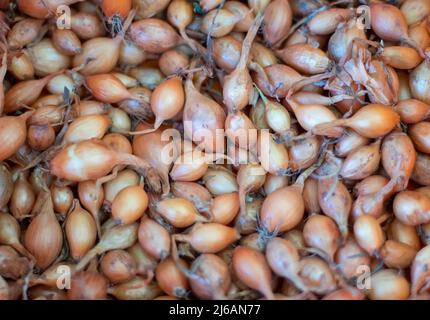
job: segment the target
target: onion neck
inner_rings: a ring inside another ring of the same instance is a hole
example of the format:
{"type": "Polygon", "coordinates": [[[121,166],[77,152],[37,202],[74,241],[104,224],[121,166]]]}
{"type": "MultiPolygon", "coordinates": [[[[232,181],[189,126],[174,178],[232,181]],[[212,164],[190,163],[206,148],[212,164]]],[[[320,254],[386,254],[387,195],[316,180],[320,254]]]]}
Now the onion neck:
{"type": "Polygon", "coordinates": [[[186,80],[184,85],[184,89],[186,94],[186,102],[184,108],[188,105],[190,105],[190,101],[192,101],[194,95],[196,94],[197,90],[194,85],[193,81],[193,77],[192,73],[189,73],[186,80]]]}
{"type": "Polygon", "coordinates": [[[241,53],[241,55],[238,63],[235,70],[245,70],[247,66],[249,56],[253,41],[263,20],[264,16],[261,12],[259,12],[253,23],[248,31],[248,32],[242,44],[241,53]]]}
{"type": "Polygon", "coordinates": [[[136,9],[132,9],[129,13],[125,21],[124,22],[123,27],[119,35],[121,40],[123,40],[125,36],[126,32],[131,25],[136,14],[136,9]]]}
{"type": "Polygon", "coordinates": [[[180,28],[179,31],[180,35],[186,44],[191,47],[192,50],[199,54],[206,60],[208,55],[207,49],[195,40],[189,37],[185,30],[185,28],[180,28]]]}
{"type": "Polygon", "coordinates": [[[300,187],[299,188],[301,193],[303,192],[304,184],[307,178],[312,175],[312,174],[315,170],[319,168],[319,164],[314,164],[314,165],[305,170],[304,172],[300,174],[300,175],[296,180],[294,186],[300,187]]]}
{"type": "Polygon", "coordinates": [[[416,50],[420,56],[421,58],[426,59],[426,55],[424,51],[415,40],[411,38],[406,34],[403,38],[402,36],[401,42],[402,42],[410,46],[416,50]]]}
{"type": "Polygon", "coordinates": [[[300,90],[304,87],[306,86],[322,80],[327,79],[333,76],[334,75],[334,71],[329,71],[327,72],[322,74],[318,74],[313,76],[307,77],[302,77],[302,79],[293,84],[289,90],[287,96],[289,98],[296,92],[300,90]]]}
{"type": "Polygon", "coordinates": [[[134,155],[128,153],[118,152],[116,153],[115,154],[115,158],[116,162],[115,165],[125,165],[134,166],[140,169],[143,169],[145,172],[152,168],[151,167],[148,162],[134,155]]]}
{"type": "Polygon", "coordinates": [[[209,219],[199,214],[196,214],[195,223],[202,222],[209,222],[209,219]]]}
{"type": "Polygon", "coordinates": [[[285,99],[288,104],[291,108],[295,114],[299,111],[299,109],[303,107],[303,106],[294,100],[294,99],[286,97],[285,99]]]}
{"type": "Polygon", "coordinates": [[[348,126],[348,125],[351,121],[350,122],[351,117],[347,119],[338,119],[334,121],[330,122],[322,123],[317,125],[312,128],[311,127],[311,132],[316,135],[320,135],[324,136],[325,135],[329,135],[331,136],[329,129],[331,129],[334,127],[343,127],[348,126]]]}
{"type": "Polygon", "coordinates": [[[130,131],[126,132],[126,134],[131,135],[143,135],[151,133],[157,131],[161,126],[164,120],[158,117],[157,116],[154,123],[154,127],[139,131],[130,131]]]}
{"type": "Polygon", "coordinates": [[[89,263],[92,259],[103,252],[102,247],[102,241],[100,241],[99,244],[94,247],[89,251],[84,256],[77,265],[76,268],[76,272],[83,270],[89,263]]]}
{"type": "Polygon", "coordinates": [[[340,94],[330,97],[324,97],[326,100],[327,105],[330,105],[335,104],[342,101],[347,100],[354,100],[355,98],[355,97],[345,94],[340,94]]]}
{"type": "Polygon", "coordinates": [[[41,85],[42,83],[44,87],[45,86],[55,77],[62,74],[67,70],[63,69],[48,75],[41,79],[34,81],[40,81],[41,85]]]}
{"type": "Polygon", "coordinates": [[[18,117],[21,121],[25,122],[37,111],[35,110],[30,110],[26,112],[18,116],[18,117]]]}

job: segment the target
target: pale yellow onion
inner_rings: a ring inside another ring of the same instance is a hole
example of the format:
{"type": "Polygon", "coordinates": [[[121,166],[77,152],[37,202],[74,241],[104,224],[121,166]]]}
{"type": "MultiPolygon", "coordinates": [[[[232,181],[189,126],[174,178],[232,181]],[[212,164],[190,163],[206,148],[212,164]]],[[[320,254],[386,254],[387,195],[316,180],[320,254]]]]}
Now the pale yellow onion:
{"type": "Polygon", "coordinates": [[[27,51],[32,61],[36,76],[45,76],[61,70],[69,68],[71,64],[71,60],[70,57],[63,55],[57,51],[53,45],[51,39],[45,38],[38,43],[34,46],[27,49],[27,51]]]}

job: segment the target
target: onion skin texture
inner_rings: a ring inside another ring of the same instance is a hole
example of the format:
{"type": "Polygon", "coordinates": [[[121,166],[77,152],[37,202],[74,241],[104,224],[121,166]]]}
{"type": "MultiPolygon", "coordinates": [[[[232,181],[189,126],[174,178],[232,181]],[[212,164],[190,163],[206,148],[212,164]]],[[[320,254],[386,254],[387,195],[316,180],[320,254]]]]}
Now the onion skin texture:
{"type": "Polygon", "coordinates": [[[100,268],[103,274],[108,278],[110,282],[115,283],[119,283],[124,282],[130,280],[135,276],[137,267],[136,262],[132,256],[126,251],[122,250],[112,250],[107,253],[102,259],[100,263],[100,268]]]}
{"type": "Polygon", "coordinates": [[[121,249],[125,249],[131,247],[137,240],[138,223],[127,225],[111,225],[103,231],[102,235],[99,242],[80,260],[76,267],[76,271],[80,271],[96,256],[110,250],[121,249]]]}
{"type": "Polygon", "coordinates": [[[204,176],[208,168],[208,166],[205,155],[198,151],[192,151],[183,154],[176,160],[170,172],[170,176],[174,181],[189,182],[198,180],[204,176]]]}
{"type": "Polygon", "coordinates": [[[203,212],[208,210],[212,203],[212,196],[208,190],[203,186],[197,183],[191,182],[174,182],[172,185],[172,191],[173,195],[177,197],[186,199],[192,202],[194,206],[199,212],[203,212]]]}
{"type": "Polygon", "coordinates": [[[411,269],[411,291],[413,295],[417,295],[424,285],[428,278],[430,272],[428,266],[430,262],[430,246],[427,245],[418,252],[412,264],[411,269]]]}
{"type": "MultiPolygon", "coordinates": [[[[391,107],[380,104],[370,104],[358,110],[351,118],[338,120],[337,123],[348,127],[354,130],[361,135],[368,138],[376,138],[384,136],[390,132],[400,121],[400,117],[391,107]]],[[[325,128],[329,128],[336,125],[336,121],[335,123],[321,124],[315,127],[313,131],[318,134],[324,135],[325,128]]]]}
{"type": "Polygon", "coordinates": [[[344,161],[342,167],[340,174],[343,177],[347,179],[360,180],[369,176],[375,172],[378,168],[380,163],[381,156],[379,150],[381,142],[379,139],[378,141],[367,146],[361,147],[350,153],[344,161]]]}
{"type": "Polygon", "coordinates": [[[322,259],[315,257],[306,257],[301,260],[302,267],[299,275],[303,280],[305,284],[311,291],[316,293],[322,295],[328,294],[336,289],[336,282],[333,274],[329,267],[322,259]]]}
{"type": "Polygon", "coordinates": [[[102,0],[101,4],[101,8],[103,12],[106,17],[112,17],[116,15],[120,17],[121,19],[125,19],[132,7],[132,0],[126,0],[119,2],[108,0],[102,0]]]}
{"type": "Polygon", "coordinates": [[[371,20],[372,28],[377,35],[381,38],[387,41],[393,41],[395,42],[400,41],[407,35],[407,31],[408,27],[405,19],[403,15],[400,10],[396,7],[392,5],[381,3],[374,3],[370,5],[371,20]]]}
{"type": "Polygon", "coordinates": [[[193,263],[190,269],[195,270],[192,277],[189,277],[189,281],[191,289],[196,296],[201,299],[226,299],[227,293],[231,284],[231,277],[229,268],[225,262],[219,256],[212,254],[201,254],[193,263]]]}
{"type": "Polygon", "coordinates": [[[235,24],[233,31],[238,32],[247,32],[252,24],[252,23],[255,18],[255,14],[249,12],[249,10],[248,6],[238,1],[230,1],[226,3],[225,3],[224,7],[235,15],[239,21],[235,24]]]}
{"type": "Polygon", "coordinates": [[[185,99],[185,95],[184,90],[182,84],[182,80],[178,77],[171,77],[160,84],[153,92],[151,96],[151,107],[156,117],[155,127],[159,126],[163,120],[168,120],[174,117],[181,111],[184,105],[185,99]]]}
{"type": "Polygon", "coordinates": [[[430,0],[0,0],[0,209],[0,300],[430,300],[430,0]]]}
{"type": "Polygon", "coordinates": [[[340,238],[340,234],[336,224],[333,220],[326,216],[322,215],[312,215],[306,222],[303,229],[303,234],[305,242],[308,246],[319,249],[326,253],[333,260],[340,238]]]}
{"type": "Polygon", "coordinates": [[[129,224],[133,223],[139,219],[145,212],[148,206],[149,199],[146,193],[141,186],[128,186],[121,190],[114,199],[112,203],[112,217],[118,221],[122,224],[129,224]]]}
{"type": "Polygon", "coordinates": [[[81,258],[95,245],[97,232],[96,225],[94,220],[90,213],[83,209],[78,202],[76,202],[74,210],[68,215],[65,227],[66,238],[67,238],[71,253],[72,259],[78,260],[81,258]]]}
{"type": "Polygon", "coordinates": [[[430,198],[420,192],[407,190],[402,192],[398,193],[394,199],[393,208],[394,213],[397,219],[403,223],[409,225],[415,226],[426,223],[430,221],[430,198]]]}
{"type": "Polygon", "coordinates": [[[388,239],[392,240],[409,245],[417,251],[421,248],[421,244],[416,228],[412,226],[403,223],[397,219],[394,219],[391,223],[387,231],[388,239]]]}
{"type": "Polygon", "coordinates": [[[71,57],[64,55],[57,51],[50,39],[44,37],[40,42],[29,48],[27,50],[32,61],[33,66],[35,71],[35,75],[46,78],[39,79],[42,84],[45,81],[49,82],[50,78],[54,76],[57,72],[59,73],[63,70],[69,68],[71,64],[71,57]]]}
{"type": "Polygon", "coordinates": [[[21,278],[23,276],[29,271],[30,263],[28,259],[24,257],[20,257],[18,253],[10,246],[2,245],[0,248],[0,275],[3,277],[16,280],[21,278]]]}
{"type": "Polygon", "coordinates": [[[349,237],[345,244],[338,249],[335,256],[335,261],[339,267],[339,269],[346,278],[350,279],[358,276],[357,272],[360,266],[370,266],[371,260],[370,256],[357,244],[353,237],[349,237]]]}
{"type": "Polygon", "coordinates": [[[425,61],[424,61],[419,65],[410,73],[409,78],[409,83],[412,93],[412,97],[425,103],[430,105],[430,99],[429,88],[428,84],[430,80],[430,72],[429,74],[430,69],[429,64],[425,61]]]}
{"type": "Polygon", "coordinates": [[[130,27],[128,33],[132,41],[146,52],[155,53],[162,53],[172,48],[178,44],[179,40],[179,36],[173,28],[167,22],[154,18],[148,18],[133,23],[130,27]]]}
{"type": "Polygon", "coordinates": [[[7,41],[10,49],[14,50],[19,49],[29,44],[35,40],[42,26],[44,21],[37,19],[28,18],[22,20],[14,25],[7,35],[7,41]]]}
{"type": "Polygon", "coordinates": [[[240,238],[240,237],[236,229],[225,226],[221,224],[215,223],[205,223],[196,226],[191,232],[190,234],[185,236],[185,240],[187,240],[196,251],[203,253],[217,253],[236,241],[240,238]],[[222,239],[222,241],[218,240],[222,239]]]}
{"type": "MultiPolygon", "coordinates": [[[[358,183],[354,186],[354,190],[355,194],[360,195],[367,195],[372,194],[377,192],[386,185],[389,181],[389,179],[383,176],[379,175],[373,175],[364,179],[358,183]]],[[[386,197],[389,198],[389,196],[386,197]]]]}
{"type": "Polygon", "coordinates": [[[183,113],[184,133],[185,137],[194,138],[193,141],[198,144],[208,152],[221,151],[221,141],[224,141],[224,135],[216,132],[216,129],[223,129],[226,118],[225,112],[220,105],[213,100],[202,94],[196,89],[191,79],[187,79],[185,86],[185,90],[186,98],[183,113]],[[208,132],[214,141],[207,141],[204,138],[196,139],[208,132]]]}
{"type": "Polygon", "coordinates": [[[415,249],[408,245],[390,240],[387,240],[384,245],[381,249],[381,256],[386,266],[392,268],[396,268],[403,269],[409,267],[412,263],[414,259],[417,252],[415,249]]]}
{"type": "Polygon", "coordinates": [[[68,144],[77,143],[81,141],[92,139],[100,139],[104,136],[111,124],[111,121],[108,116],[104,115],[89,115],[79,117],[72,122],[68,128],[63,138],[63,142],[68,144]]]}
{"type": "Polygon", "coordinates": [[[382,165],[384,169],[391,178],[396,180],[395,191],[405,190],[415,165],[417,157],[415,149],[409,136],[401,132],[393,132],[384,138],[381,149],[382,157],[382,165]]]}
{"type": "Polygon", "coordinates": [[[79,272],[72,276],[71,286],[69,291],[67,293],[69,300],[102,300],[106,299],[107,294],[108,282],[106,278],[102,276],[98,273],[94,271],[86,271],[82,272],[79,272]]]}
{"type": "Polygon", "coordinates": [[[363,146],[367,145],[370,141],[370,139],[362,136],[358,134],[354,131],[350,129],[347,129],[342,137],[340,137],[338,142],[335,147],[335,154],[340,157],[345,157],[356,149],[363,146]]]}
{"type": "Polygon", "coordinates": [[[132,94],[127,91],[127,89],[118,78],[111,74],[100,74],[98,75],[87,76],[85,81],[88,88],[97,100],[108,103],[117,103],[132,97],[132,94]]]}
{"type": "Polygon", "coordinates": [[[178,297],[183,297],[186,293],[189,288],[189,283],[187,278],[177,266],[177,264],[181,264],[182,268],[187,268],[187,264],[184,260],[179,258],[177,261],[174,261],[172,257],[168,257],[170,258],[165,259],[159,263],[155,271],[155,276],[159,286],[165,293],[171,296],[178,297]]]}
{"type": "Polygon", "coordinates": [[[161,295],[163,292],[155,282],[148,283],[147,279],[137,276],[130,281],[119,284],[108,289],[108,293],[114,297],[119,300],[150,300],[161,295]]]}
{"type": "Polygon", "coordinates": [[[296,70],[308,74],[318,74],[322,73],[327,70],[330,65],[330,59],[326,56],[325,52],[319,49],[306,44],[296,44],[286,47],[285,49],[278,51],[278,56],[288,65],[292,67],[296,70]]]}
{"type": "Polygon", "coordinates": [[[199,219],[199,215],[197,211],[192,202],[186,199],[182,198],[171,198],[159,201],[155,206],[155,210],[167,221],[174,226],[178,228],[183,228],[188,227],[195,223],[199,219]]]}
{"type": "Polygon", "coordinates": [[[354,15],[354,11],[350,9],[336,8],[330,8],[321,12],[320,12],[311,19],[308,23],[308,27],[312,34],[321,35],[329,35],[334,33],[340,21],[346,21],[354,15]]]}
{"type": "Polygon", "coordinates": [[[408,25],[412,25],[422,20],[422,19],[430,14],[430,5],[428,2],[419,0],[409,0],[403,2],[400,8],[401,11],[405,17],[405,19],[408,24],[408,25]]]}
{"type": "Polygon", "coordinates": [[[82,49],[81,47],[82,45],[80,40],[74,32],[70,30],[66,30],[56,29],[53,33],[52,40],[55,47],[60,53],[69,56],[73,56],[80,53],[82,49]]]}
{"type": "Polygon", "coordinates": [[[132,153],[132,146],[130,142],[127,138],[122,135],[118,133],[109,133],[103,137],[102,141],[112,148],[118,151],[126,153],[132,153]]]}
{"type": "Polygon", "coordinates": [[[318,182],[317,180],[310,177],[310,178],[306,179],[304,185],[303,194],[303,198],[305,206],[305,211],[309,214],[313,214],[313,213],[317,214],[321,212],[321,208],[319,204],[318,195],[318,182]]]}
{"type": "Polygon", "coordinates": [[[55,141],[55,131],[51,125],[48,124],[44,125],[33,125],[28,128],[27,139],[27,144],[32,148],[37,151],[43,151],[49,148],[55,141]]]}
{"type": "Polygon", "coordinates": [[[151,17],[155,15],[165,9],[168,5],[170,1],[168,0],[133,0],[133,7],[135,7],[137,12],[136,11],[137,18],[141,19],[142,18],[146,18],[151,17]]]}
{"type": "Polygon", "coordinates": [[[302,220],[305,209],[300,186],[293,185],[279,189],[267,196],[263,203],[260,213],[260,218],[263,225],[269,232],[277,231],[280,232],[291,230],[302,220]]]}
{"type": "Polygon", "coordinates": [[[263,92],[267,96],[282,98],[287,97],[288,91],[292,86],[295,82],[302,80],[303,76],[294,69],[283,64],[272,64],[272,65],[265,67],[264,71],[267,76],[269,83],[267,83],[267,80],[255,73],[253,77],[254,81],[263,92]]]}
{"type": "Polygon", "coordinates": [[[243,247],[237,247],[234,251],[232,261],[234,271],[237,277],[247,286],[262,293],[268,300],[275,300],[271,288],[271,270],[262,254],[254,249],[243,247]]]}
{"type": "Polygon", "coordinates": [[[76,13],[72,15],[71,24],[72,29],[78,36],[82,40],[87,40],[96,37],[100,37],[105,35],[106,31],[102,23],[99,19],[95,13],[76,12],[76,13]]]}
{"type": "Polygon", "coordinates": [[[45,193],[43,199],[46,201],[41,212],[35,217],[33,219],[27,229],[24,236],[24,244],[28,251],[35,257],[37,266],[43,269],[47,267],[57,258],[61,251],[63,243],[63,233],[61,228],[53,211],[53,207],[49,192],[45,193]]]}
{"type": "Polygon", "coordinates": [[[397,69],[406,69],[404,70],[414,69],[422,60],[418,53],[415,49],[406,47],[396,46],[385,48],[381,56],[383,61],[387,64],[397,69]]]}
{"type": "Polygon", "coordinates": [[[271,46],[277,45],[280,41],[285,39],[288,34],[290,28],[292,24],[292,11],[288,0],[277,0],[270,2],[268,6],[266,7],[263,24],[263,35],[266,42],[271,46]]]}
{"type": "Polygon", "coordinates": [[[166,229],[162,226],[148,217],[144,217],[141,221],[138,231],[138,236],[139,242],[142,247],[148,254],[157,259],[163,259],[168,256],[170,251],[171,245],[171,239],[170,235],[166,229]]]}
{"type": "Polygon", "coordinates": [[[240,53],[241,45],[240,41],[235,38],[231,36],[224,36],[226,37],[217,38],[213,40],[213,46],[214,58],[215,62],[219,67],[231,72],[235,69],[239,61],[240,57],[240,53]]]}
{"type": "Polygon", "coordinates": [[[367,39],[365,32],[357,26],[357,20],[352,19],[343,24],[341,22],[336,29],[335,33],[330,37],[328,44],[328,50],[331,56],[337,61],[341,60],[347,53],[348,48],[351,43],[353,39],[357,38],[362,39],[367,39]]]}
{"type": "Polygon", "coordinates": [[[13,190],[13,183],[12,176],[10,172],[4,163],[0,163],[0,195],[1,193],[0,200],[0,208],[2,208],[8,203],[11,196],[12,196],[13,190]]]}
{"type": "Polygon", "coordinates": [[[31,258],[31,254],[21,245],[20,240],[20,236],[21,232],[19,223],[13,216],[8,213],[1,212],[0,215],[0,240],[1,244],[5,245],[9,245],[19,252],[21,254],[31,258]]]}
{"type": "Polygon", "coordinates": [[[300,257],[298,251],[294,245],[292,241],[275,237],[268,242],[266,249],[266,258],[269,265],[272,270],[278,275],[285,278],[290,280],[296,287],[304,291],[308,291],[308,288],[304,285],[302,281],[298,276],[300,269],[300,257]]]}
{"type": "Polygon", "coordinates": [[[413,181],[425,186],[426,186],[430,185],[430,173],[428,169],[429,167],[430,160],[430,156],[426,154],[422,153],[417,153],[416,159],[415,166],[412,173],[411,178],[413,181]]]}
{"type": "MultiPolygon", "coordinates": [[[[267,174],[266,177],[264,185],[264,191],[266,195],[268,195],[273,192],[279,189],[288,185],[289,181],[288,177],[278,176],[267,174]]],[[[306,199],[305,201],[305,207],[306,205],[306,199]]]]}
{"type": "Polygon", "coordinates": [[[36,195],[32,187],[23,174],[20,174],[18,178],[13,187],[14,187],[12,195],[10,200],[10,210],[13,216],[20,221],[30,214],[31,211],[35,202],[36,195]]]}
{"type": "Polygon", "coordinates": [[[427,119],[430,114],[430,106],[422,101],[414,99],[406,99],[398,102],[396,106],[394,107],[397,112],[400,116],[401,121],[408,124],[412,124],[417,123],[426,119],[427,119]]]}
{"type": "MultiPolygon", "coordinates": [[[[160,129],[145,135],[136,136],[133,140],[132,146],[134,154],[140,158],[148,162],[150,166],[154,168],[161,179],[163,186],[163,193],[165,194],[169,192],[169,171],[173,162],[177,159],[174,155],[169,162],[163,155],[162,148],[172,147],[170,141],[166,141],[162,139],[163,130],[160,129]]],[[[135,127],[137,131],[150,128],[142,123],[135,127]]],[[[178,147],[178,145],[173,145],[174,147],[178,147]]],[[[163,126],[162,129],[166,129],[163,126]]]]}
{"type": "Polygon", "coordinates": [[[319,204],[323,213],[331,218],[336,222],[343,237],[346,237],[348,234],[348,218],[351,210],[352,204],[352,199],[345,185],[341,181],[337,181],[337,183],[331,179],[323,179],[318,181],[318,198],[319,204]],[[329,193],[333,185],[335,185],[333,192],[329,193]]]}
{"type": "Polygon", "coordinates": [[[16,117],[8,116],[0,117],[0,133],[3,142],[0,148],[0,162],[8,158],[14,154],[25,141],[27,133],[26,124],[27,119],[33,114],[33,111],[29,111],[20,116],[16,117]]]}
{"type": "Polygon", "coordinates": [[[225,9],[221,8],[212,10],[203,17],[201,27],[201,31],[206,34],[209,34],[213,37],[221,37],[226,35],[232,31],[236,23],[239,19],[231,12],[225,9]]]}
{"type": "Polygon", "coordinates": [[[189,65],[189,60],[188,56],[177,50],[172,49],[165,52],[160,56],[159,63],[160,70],[167,76],[179,74],[189,65]]]}
{"type": "Polygon", "coordinates": [[[408,133],[415,146],[416,150],[425,153],[430,153],[430,141],[429,143],[430,135],[430,122],[420,122],[410,126],[408,133]]]}
{"type": "Polygon", "coordinates": [[[62,5],[68,5],[66,6],[72,5],[83,0],[51,0],[43,2],[41,1],[23,0],[19,0],[17,4],[20,11],[31,16],[36,18],[43,19],[47,18],[51,16],[55,13],[57,6],[62,5]]]}
{"type": "Polygon", "coordinates": [[[17,55],[11,58],[11,60],[8,67],[10,72],[11,73],[19,80],[29,80],[34,78],[34,68],[32,64],[31,60],[28,54],[23,53],[22,55],[17,55]]]}
{"type": "Polygon", "coordinates": [[[362,215],[355,221],[354,226],[354,234],[357,241],[360,246],[370,255],[375,255],[383,245],[385,240],[385,235],[377,220],[373,217],[369,215],[362,215]]]}
{"type": "Polygon", "coordinates": [[[214,198],[212,204],[211,209],[210,209],[213,216],[213,222],[220,223],[220,224],[229,225],[235,218],[239,212],[240,207],[239,200],[239,195],[236,191],[232,193],[228,193],[220,195],[214,198]]]}
{"type": "Polygon", "coordinates": [[[95,140],[90,140],[71,145],[65,149],[59,152],[51,162],[51,170],[53,175],[72,181],[78,181],[95,180],[108,174],[114,166],[124,161],[121,159],[128,159],[122,164],[142,163],[146,165],[146,162],[130,154],[117,153],[99,141],[95,140]],[[89,157],[89,161],[84,160],[89,157]]]}
{"type": "Polygon", "coordinates": [[[376,272],[378,273],[372,275],[370,279],[372,284],[371,289],[368,290],[368,297],[372,300],[405,300],[409,297],[410,291],[410,286],[408,282],[404,277],[399,274],[397,270],[391,269],[387,269],[376,272]]]}
{"type": "Polygon", "coordinates": [[[129,253],[134,263],[135,273],[145,275],[152,277],[155,269],[157,265],[157,261],[147,253],[144,251],[139,242],[136,242],[134,245],[127,249],[127,253],[129,253]]]}

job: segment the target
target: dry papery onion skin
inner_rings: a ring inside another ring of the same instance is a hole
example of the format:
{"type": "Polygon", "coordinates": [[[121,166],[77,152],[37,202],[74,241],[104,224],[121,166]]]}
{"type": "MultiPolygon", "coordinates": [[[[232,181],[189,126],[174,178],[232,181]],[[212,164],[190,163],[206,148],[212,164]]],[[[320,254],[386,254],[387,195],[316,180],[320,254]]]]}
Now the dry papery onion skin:
{"type": "Polygon", "coordinates": [[[0,217],[0,300],[256,300],[430,300],[430,0],[371,1],[363,6],[362,1],[296,0],[0,0],[0,217]],[[60,6],[71,14],[65,29],[54,14],[60,6]],[[56,283],[66,269],[71,286],[63,289],[56,283]],[[355,285],[365,272],[365,285],[355,285]]]}

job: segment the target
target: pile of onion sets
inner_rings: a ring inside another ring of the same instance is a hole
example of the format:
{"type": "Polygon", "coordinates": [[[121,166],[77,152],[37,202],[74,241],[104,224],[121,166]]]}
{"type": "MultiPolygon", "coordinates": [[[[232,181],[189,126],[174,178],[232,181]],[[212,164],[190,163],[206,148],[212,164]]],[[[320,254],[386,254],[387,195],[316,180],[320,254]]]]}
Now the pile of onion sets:
{"type": "Polygon", "coordinates": [[[188,300],[203,299],[256,300],[385,300],[430,299],[430,0],[198,0],[0,0],[0,229],[0,300],[188,300]]]}

